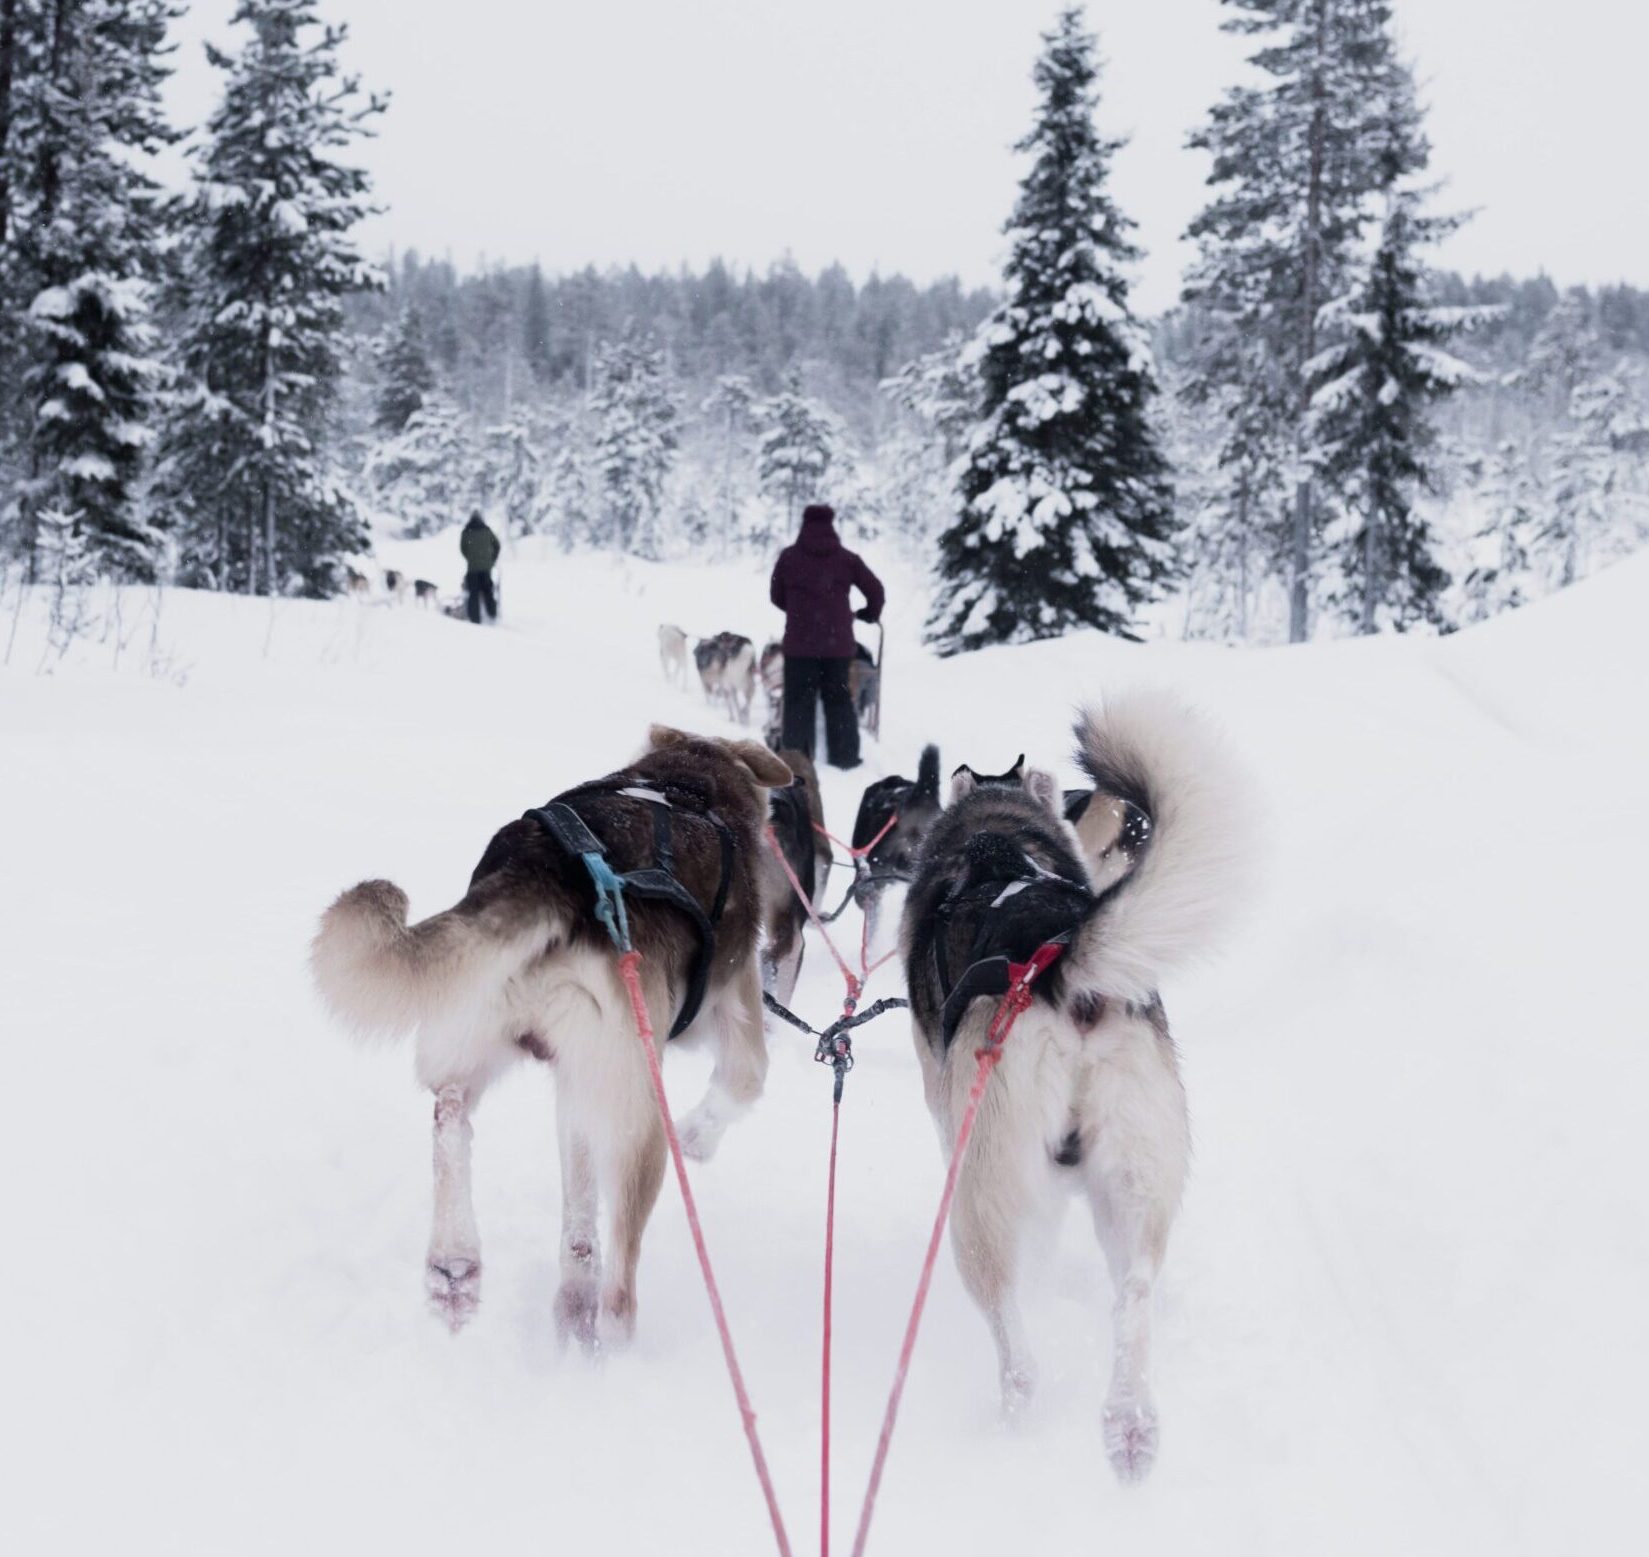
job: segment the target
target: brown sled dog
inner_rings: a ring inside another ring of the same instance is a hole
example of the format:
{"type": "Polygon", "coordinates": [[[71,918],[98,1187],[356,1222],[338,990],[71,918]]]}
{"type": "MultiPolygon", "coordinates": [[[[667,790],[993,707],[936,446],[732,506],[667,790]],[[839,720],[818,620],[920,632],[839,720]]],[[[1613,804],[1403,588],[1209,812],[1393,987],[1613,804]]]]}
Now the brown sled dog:
{"type": "MultiPolygon", "coordinates": [[[[434,1212],[426,1279],[431,1305],[456,1330],[480,1301],[480,1248],[470,1189],[471,1115],[488,1085],[514,1062],[530,1056],[555,1070],[563,1200],[558,1327],[587,1346],[628,1337],[634,1326],[640,1239],[662,1183],[667,1151],[644,1056],[610,940],[596,918],[590,873],[530,814],[495,833],[458,904],[409,927],[405,893],[388,881],[367,881],[345,892],[324,914],[311,951],[315,981],[331,1010],[361,1034],[416,1033],[417,1075],[434,1095],[434,1212]],[[597,1232],[598,1201],[605,1195],[612,1210],[605,1268],[597,1232]]],[[[682,1147],[701,1161],[712,1154],[728,1124],[760,1095],[767,1067],[757,956],[766,789],[792,781],[785,763],[755,742],[712,740],[654,726],[645,753],[623,771],[565,796],[619,873],[660,864],[659,829],[666,827],[675,878],[708,916],[723,897],[699,1007],[682,1036],[709,1036],[716,1061],[706,1098],[681,1122],[682,1147]]],[[[703,956],[699,929],[683,908],[625,893],[647,1004],[661,1039],[682,1016],[703,956]]]]}
{"type": "MultiPolygon", "coordinates": [[[[830,843],[820,829],[825,825],[816,769],[808,755],[792,749],[781,749],[777,755],[795,774],[791,786],[769,792],[769,823],[791,870],[797,877],[809,903],[820,905],[831,865],[830,843]]],[[[762,987],[782,1003],[789,1003],[801,969],[808,912],[770,846],[763,847],[761,873],[764,943],[761,955],[762,987]]]]}

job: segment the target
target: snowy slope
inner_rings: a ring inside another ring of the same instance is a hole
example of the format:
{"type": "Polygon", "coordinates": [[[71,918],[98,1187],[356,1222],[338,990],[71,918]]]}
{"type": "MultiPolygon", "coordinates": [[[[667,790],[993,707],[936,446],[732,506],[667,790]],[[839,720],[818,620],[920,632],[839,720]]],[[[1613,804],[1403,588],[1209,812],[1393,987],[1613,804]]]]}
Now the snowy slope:
{"type": "MultiPolygon", "coordinates": [[[[487,1282],[478,1321],[454,1340],[422,1308],[430,1115],[405,1051],[356,1051],[319,1016],[302,964],[316,914],[340,886],[391,874],[423,913],[452,901],[495,825],[630,754],[653,718],[716,728],[697,697],[661,685],[653,628],[772,630],[759,574],[527,554],[504,564],[505,625],[485,632],[408,609],[167,596],[159,630],[167,676],[107,640],[77,645],[44,676],[38,611],[24,618],[0,691],[0,1007],[9,1062],[4,1370],[10,1436],[0,1535],[19,1552],[762,1552],[771,1546],[673,1187],[668,1185],[644,1252],[638,1344],[598,1368],[557,1350],[550,1322],[559,1202],[549,1076],[524,1067],[490,1094],[477,1120],[476,1173],[487,1282]]],[[[1193,1180],[1163,1281],[1157,1351],[1163,1455],[1144,1489],[1118,1488],[1099,1445],[1110,1295],[1088,1229],[1069,1217],[1028,1306],[1044,1387],[1022,1425],[998,1428],[991,1347],[946,1258],[936,1284],[871,1542],[878,1553],[1087,1550],[1280,1554],[1635,1551],[1649,1381],[1637,1324],[1649,1303],[1644,969],[1649,555],[1536,607],[1446,641],[1327,642],[1301,651],[1122,645],[1085,637],[937,663],[922,655],[909,571],[895,566],[884,745],[868,772],[911,768],[923,740],[987,770],[1016,756],[1066,763],[1071,704],[1124,681],[1176,685],[1225,723],[1268,792],[1270,873],[1230,957],[1164,993],[1182,1047],[1198,1139],[1193,1180]]],[[[815,1549],[818,1279],[829,1078],[779,1029],[768,1095],[695,1182],[797,1552],[815,1549]]],[[[837,1292],[837,1545],[845,1550],[942,1168],[899,1017],[868,1031],[845,1102],[837,1292]]],[[[815,947],[796,1004],[825,1017],[839,1001],[838,977],[815,947]]],[[[450,578],[448,536],[398,559],[428,577],[450,578]]],[[[848,827],[858,783],[827,777],[829,820],[848,827]]],[[[703,1059],[671,1056],[672,1095],[695,1098],[703,1059]]]]}

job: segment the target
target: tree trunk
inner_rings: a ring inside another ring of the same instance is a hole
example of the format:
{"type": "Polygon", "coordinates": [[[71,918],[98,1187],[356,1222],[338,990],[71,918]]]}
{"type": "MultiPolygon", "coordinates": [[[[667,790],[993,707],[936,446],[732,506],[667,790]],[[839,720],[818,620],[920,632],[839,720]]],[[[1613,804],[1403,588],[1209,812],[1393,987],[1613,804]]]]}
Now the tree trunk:
{"type": "MultiPolygon", "coordinates": [[[[30,488],[19,502],[19,514],[25,558],[25,578],[31,584],[36,581],[39,541],[38,500],[41,471],[40,453],[31,428],[29,461],[31,476],[30,488]]],[[[61,189],[61,147],[48,137],[39,148],[38,175],[40,191],[40,210],[37,220],[42,229],[56,217],[61,189]]],[[[54,88],[60,84],[64,74],[69,45],[69,20],[72,7],[71,0],[56,0],[53,12],[47,79],[54,88]]],[[[35,282],[52,280],[49,276],[34,277],[35,282]]]]}
{"type": "Polygon", "coordinates": [[[9,150],[12,115],[11,104],[15,65],[17,35],[16,20],[17,0],[0,0],[0,249],[8,242],[11,192],[7,158],[9,150]]]}
{"type": "Polygon", "coordinates": [[[1311,478],[1305,460],[1306,423],[1310,412],[1310,382],[1304,366],[1315,356],[1316,315],[1318,310],[1321,214],[1327,111],[1323,77],[1327,52],[1327,0],[1316,0],[1315,60],[1310,90],[1313,104],[1310,137],[1301,332],[1299,423],[1296,430],[1295,451],[1299,471],[1292,528],[1290,642],[1305,642],[1309,629],[1309,580],[1312,509],[1311,478]]]}
{"type": "Polygon", "coordinates": [[[1237,628],[1239,640],[1246,641],[1248,636],[1247,608],[1249,591],[1248,578],[1248,558],[1249,552],[1248,535],[1249,471],[1244,467],[1240,479],[1238,499],[1238,569],[1237,628]]]}
{"type": "Polygon", "coordinates": [[[1364,579],[1360,632],[1364,635],[1373,635],[1375,614],[1380,595],[1379,564],[1379,508],[1371,503],[1365,522],[1363,551],[1364,579]]]}
{"type": "MultiPolygon", "coordinates": [[[[276,498],[273,474],[266,463],[262,488],[262,513],[264,541],[265,594],[275,595],[275,564],[276,554],[275,531],[276,498]]],[[[264,374],[263,395],[264,450],[267,461],[273,450],[276,398],[276,380],[273,345],[270,331],[266,323],[264,334],[264,374]]]]}

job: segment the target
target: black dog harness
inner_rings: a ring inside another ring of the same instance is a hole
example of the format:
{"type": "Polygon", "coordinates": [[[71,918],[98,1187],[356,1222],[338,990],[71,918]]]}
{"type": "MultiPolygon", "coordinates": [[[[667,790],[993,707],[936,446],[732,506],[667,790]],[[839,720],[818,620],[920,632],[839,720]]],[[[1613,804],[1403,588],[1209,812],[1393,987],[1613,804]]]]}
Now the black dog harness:
{"type": "Polygon", "coordinates": [[[1100,901],[1085,881],[1075,881],[1042,868],[1004,834],[984,833],[970,839],[966,848],[967,872],[935,911],[941,925],[934,939],[935,964],[943,999],[941,1014],[942,1044],[947,1049],[974,999],[1006,995],[1012,981],[1011,964],[1025,964],[1039,947],[1050,944],[1066,947],[1100,901]],[[968,964],[953,980],[948,947],[952,923],[959,916],[975,921],[968,964]]]}
{"type": "Polygon", "coordinates": [[[674,907],[691,921],[698,935],[698,950],[690,972],[686,995],[668,1035],[673,1038],[685,1031],[701,1009],[715,955],[716,929],[724,912],[731,882],[734,847],[733,834],[700,793],[674,782],[656,786],[618,775],[569,789],[542,807],[527,811],[524,816],[539,823],[568,854],[585,862],[596,892],[596,913],[618,941],[620,926],[627,945],[628,935],[621,893],[674,907]],[[580,796],[613,795],[649,805],[654,823],[654,863],[625,872],[614,872],[606,862],[606,846],[579,815],[573,804],[580,796]],[[720,873],[716,893],[708,912],[676,876],[672,836],[672,817],[679,816],[709,823],[717,832],[720,848],[720,873]],[[616,913],[603,894],[604,881],[612,883],[618,891],[616,913]]]}

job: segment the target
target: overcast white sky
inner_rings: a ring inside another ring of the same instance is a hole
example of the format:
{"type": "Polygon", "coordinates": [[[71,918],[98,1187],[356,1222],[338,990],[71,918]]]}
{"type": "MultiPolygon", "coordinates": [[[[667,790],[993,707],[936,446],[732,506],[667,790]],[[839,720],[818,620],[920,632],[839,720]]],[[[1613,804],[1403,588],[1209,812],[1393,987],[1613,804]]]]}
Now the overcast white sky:
{"type": "MultiPolygon", "coordinates": [[[[1009,148],[1029,124],[1031,65],[1055,0],[357,0],[322,0],[322,14],[352,27],[348,58],[372,87],[391,90],[394,103],[363,154],[387,213],[374,222],[369,241],[449,256],[463,269],[485,260],[542,261],[551,271],[634,261],[646,270],[721,257],[761,267],[788,251],[808,270],[839,259],[852,270],[994,282],[1017,171],[1009,148]]],[[[1645,90],[1649,67],[1649,7],[1636,0],[1395,0],[1407,52],[1416,59],[1430,106],[1435,170],[1449,179],[1448,205],[1481,209],[1440,255],[1462,271],[1548,272],[1561,282],[1649,281],[1645,90]]],[[[1218,0],[1089,0],[1107,61],[1100,126],[1133,137],[1115,165],[1115,189],[1146,247],[1135,299],[1148,312],[1172,303],[1187,254],[1179,236],[1202,201],[1203,158],[1183,148],[1186,135],[1237,70],[1242,46],[1218,32],[1218,0]]],[[[196,0],[183,28],[173,107],[184,123],[201,122],[219,90],[199,40],[231,41],[234,0],[196,0]]]]}

